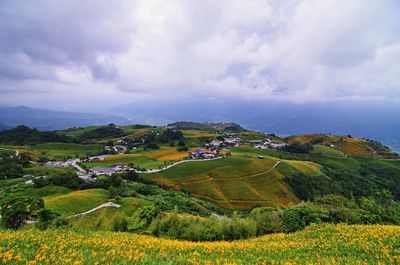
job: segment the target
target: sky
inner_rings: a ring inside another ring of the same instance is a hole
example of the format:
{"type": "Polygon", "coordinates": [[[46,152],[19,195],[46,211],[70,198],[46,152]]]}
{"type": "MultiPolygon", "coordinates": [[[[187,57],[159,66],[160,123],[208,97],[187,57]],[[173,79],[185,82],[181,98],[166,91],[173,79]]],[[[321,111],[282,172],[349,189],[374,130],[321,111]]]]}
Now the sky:
{"type": "Polygon", "coordinates": [[[231,99],[297,102],[354,101],[400,101],[400,2],[396,0],[233,0],[115,0],[65,0],[0,0],[0,92],[1,104],[63,109],[101,109],[128,103],[167,100],[177,101],[196,98],[227,100],[231,99]]]}

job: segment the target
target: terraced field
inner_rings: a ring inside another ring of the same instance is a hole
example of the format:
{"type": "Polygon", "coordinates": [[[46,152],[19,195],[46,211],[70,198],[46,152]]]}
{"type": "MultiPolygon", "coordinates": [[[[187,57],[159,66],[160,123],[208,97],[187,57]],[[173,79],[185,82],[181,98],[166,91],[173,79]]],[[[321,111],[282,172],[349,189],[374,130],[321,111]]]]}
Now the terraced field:
{"type": "Polygon", "coordinates": [[[258,206],[277,205],[284,206],[288,206],[298,201],[287,185],[283,180],[284,176],[296,172],[302,172],[306,174],[319,174],[320,166],[312,162],[306,161],[282,160],[271,157],[267,157],[263,159],[254,158],[254,156],[238,155],[231,157],[214,161],[195,162],[182,164],[162,172],[151,174],[143,174],[142,177],[151,179],[159,183],[181,190],[186,190],[196,195],[201,198],[214,202],[221,207],[233,209],[246,209],[258,206]]]}
{"type": "MultiPolygon", "coordinates": [[[[370,157],[375,156],[374,150],[369,147],[367,141],[362,139],[354,138],[346,136],[342,136],[319,134],[309,134],[307,135],[302,135],[293,137],[289,142],[312,143],[317,142],[321,144],[326,146],[333,145],[335,149],[343,153],[351,156],[366,157],[370,157]]],[[[317,145],[317,150],[324,151],[319,147],[317,145]]]]}

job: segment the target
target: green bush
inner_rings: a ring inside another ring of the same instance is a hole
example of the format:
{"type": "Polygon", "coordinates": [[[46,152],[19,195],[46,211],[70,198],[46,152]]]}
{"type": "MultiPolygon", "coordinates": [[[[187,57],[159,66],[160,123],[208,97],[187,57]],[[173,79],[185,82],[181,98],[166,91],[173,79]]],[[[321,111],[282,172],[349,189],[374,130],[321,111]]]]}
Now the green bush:
{"type": "Polygon", "coordinates": [[[45,230],[50,226],[52,225],[54,220],[60,216],[58,213],[50,209],[43,209],[38,212],[38,220],[36,224],[36,227],[41,230],[45,230]]]}
{"type": "Polygon", "coordinates": [[[294,232],[302,229],[311,224],[316,223],[320,223],[324,219],[328,219],[328,210],[319,208],[309,203],[302,203],[289,208],[284,210],[283,219],[283,225],[286,232],[294,232]]]}
{"type": "Polygon", "coordinates": [[[269,233],[280,232],[283,230],[283,225],[282,220],[283,214],[283,210],[275,208],[269,207],[258,207],[260,208],[255,208],[250,212],[249,217],[253,219],[256,223],[257,231],[257,235],[261,235],[269,233]]]}
{"type": "Polygon", "coordinates": [[[32,217],[40,210],[44,208],[44,204],[43,199],[39,198],[19,197],[14,198],[8,198],[1,201],[1,207],[0,211],[1,217],[1,221],[2,225],[6,228],[15,230],[19,229],[22,225],[32,217]]]}
{"type": "Polygon", "coordinates": [[[256,222],[250,218],[239,218],[239,216],[235,215],[231,218],[224,217],[220,218],[212,217],[205,218],[196,216],[178,215],[177,210],[173,212],[161,215],[153,221],[149,228],[150,232],[154,235],[177,239],[195,241],[206,241],[229,240],[243,239],[255,236],[257,228],[256,222]]]}

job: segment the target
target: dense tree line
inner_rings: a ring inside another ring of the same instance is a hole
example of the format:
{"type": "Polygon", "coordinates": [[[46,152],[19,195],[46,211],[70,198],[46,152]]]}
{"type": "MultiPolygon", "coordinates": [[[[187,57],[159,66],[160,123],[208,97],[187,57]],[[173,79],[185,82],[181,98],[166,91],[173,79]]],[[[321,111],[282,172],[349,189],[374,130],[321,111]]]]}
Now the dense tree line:
{"type": "Polygon", "coordinates": [[[324,167],[322,171],[323,175],[306,175],[302,173],[297,173],[285,177],[285,180],[290,186],[298,198],[305,200],[315,199],[315,197],[330,194],[339,194],[348,198],[354,197],[357,198],[373,196],[379,190],[385,189],[391,192],[396,200],[400,201],[400,173],[399,169],[377,165],[363,164],[360,168],[352,170],[347,170],[328,167],[324,167]]]}
{"type": "Polygon", "coordinates": [[[36,144],[50,142],[63,142],[65,143],[72,142],[72,139],[59,132],[47,131],[40,131],[36,129],[32,129],[24,125],[20,125],[13,129],[1,131],[0,134],[0,143],[5,144],[21,145],[36,144]]]}
{"type": "Polygon", "coordinates": [[[104,126],[86,132],[79,136],[78,138],[79,142],[90,142],[101,139],[119,137],[126,135],[126,133],[120,128],[118,128],[114,126],[104,126]]]}
{"type": "Polygon", "coordinates": [[[149,226],[149,230],[155,235],[171,238],[198,241],[232,240],[241,239],[277,232],[294,232],[302,229],[311,224],[318,224],[323,222],[336,223],[361,224],[400,224],[400,203],[395,201],[388,191],[384,190],[376,193],[374,197],[368,198],[364,197],[359,201],[352,200],[339,195],[328,195],[321,197],[317,197],[314,202],[304,202],[285,209],[268,207],[255,208],[248,214],[239,215],[235,213],[230,217],[225,217],[213,216],[206,218],[183,215],[179,215],[177,209],[170,213],[162,213],[153,218],[152,222],[149,226]]]}
{"type": "Polygon", "coordinates": [[[293,153],[307,154],[311,152],[313,149],[313,145],[308,143],[304,144],[298,143],[299,142],[295,142],[281,148],[281,150],[286,152],[293,153]]]}
{"type": "Polygon", "coordinates": [[[30,158],[26,155],[22,153],[20,153],[18,157],[13,154],[4,154],[0,155],[0,180],[2,179],[6,179],[22,177],[23,173],[23,169],[29,165],[29,160],[30,158]]]}

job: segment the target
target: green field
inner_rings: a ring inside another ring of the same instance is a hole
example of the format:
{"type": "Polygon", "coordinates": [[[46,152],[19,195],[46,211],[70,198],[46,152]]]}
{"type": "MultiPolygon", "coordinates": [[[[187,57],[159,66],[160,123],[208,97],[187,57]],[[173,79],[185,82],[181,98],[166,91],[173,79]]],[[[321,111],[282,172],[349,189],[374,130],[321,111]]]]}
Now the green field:
{"type": "Polygon", "coordinates": [[[125,157],[118,159],[112,159],[100,161],[85,162],[80,164],[87,168],[91,168],[101,166],[111,166],[117,163],[121,163],[126,164],[132,163],[136,166],[139,166],[140,168],[151,169],[158,169],[158,168],[163,166],[164,165],[164,161],[151,159],[144,156],[138,155],[140,156],[133,156],[125,157]]]}
{"type": "Polygon", "coordinates": [[[72,174],[76,173],[76,169],[72,167],[49,167],[38,165],[32,165],[32,166],[25,168],[24,171],[25,174],[31,174],[37,176],[43,176],[41,175],[48,176],[55,176],[63,174],[72,174]]]}
{"type": "Polygon", "coordinates": [[[312,153],[319,154],[324,156],[333,157],[344,157],[345,155],[344,153],[338,150],[328,146],[322,145],[313,145],[313,148],[312,153]]]}
{"type": "Polygon", "coordinates": [[[73,158],[81,156],[92,155],[97,155],[103,152],[103,145],[97,144],[84,144],[62,143],[45,143],[43,144],[31,145],[30,148],[40,153],[45,153],[49,158],[56,159],[62,159],[73,158]]]}
{"type": "Polygon", "coordinates": [[[108,157],[101,161],[95,161],[80,163],[87,168],[91,168],[99,166],[111,166],[116,163],[129,164],[131,163],[141,168],[150,169],[157,169],[164,166],[169,162],[182,160],[188,157],[188,151],[180,152],[175,149],[177,148],[167,147],[162,147],[156,150],[148,149],[146,150],[140,149],[135,152],[131,154],[125,154],[113,155],[108,157]]]}
{"type": "Polygon", "coordinates": [[[213,161],[191,162],[181,164],[160,173],[146,174],[140,176],[174,188],[188,191],[201,198],[211,201],[224,208],[237,209],[248,209],[257,206],[270,206],[275,205],[288,206],[298,201],[283,179],[285,175],[297,172],[302,172],[306,174],[320,174],[320,167],[316,164],[306,161],[301,161],[281,160],[271,157],[266,157],[263,159],[258,159],[255,154],[251,155],[242,154],[232,157],[213,161]]]}
{"type": "Polygon", "coordinates": [[[49,196],[43,198],[45,203],[46,207],[53,210],[62,215],[66,215],[66,216],[83,212],[87,211],[108,201],[108,194],[106,190],[100,189],[90,189],[86,190],[75,191],[65,194],[61,195],[49,196]]]}
{"type": "Polygon", "coordinates": [[[8,231],[0,231],[0,260],[5,264],[81,264],[85,265],[98,264],[400,264],[400,226],[370,225],[321,225],[310,227],[302,231],[290,234],[272,234],[253,239],[225,242],[192,242],[162,239],[149,236],[126,233],[98,232],[66,230],[52,230],[42,231],[36,230],[8,231]]]}

